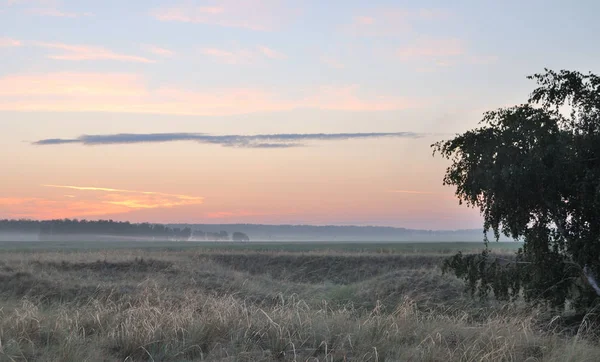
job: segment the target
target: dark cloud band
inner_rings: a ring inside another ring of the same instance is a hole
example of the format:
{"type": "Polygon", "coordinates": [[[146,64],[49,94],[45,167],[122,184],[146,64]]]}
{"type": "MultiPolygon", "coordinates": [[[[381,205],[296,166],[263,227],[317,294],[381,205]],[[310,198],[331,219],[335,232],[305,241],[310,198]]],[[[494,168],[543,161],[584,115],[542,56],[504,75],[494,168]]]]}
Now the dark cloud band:
{"type": "Polygon", "coordinates": [[[183,141],[193,141],[206,144],[215,144],[227,147],[250,148],[287,148],[304,146],[303,142],[314,141],[335,141],[357,139],[382,138],[420,138],[421,134],[410,132],[398,132],[394,133],[345,133],[329,134],[325,133],[305,134],[275,134],[253,135],[212,135],[201,133],[168,133],[134,134],[128,133],[101,135],[85,135],[72,139],[61,139],[57,138],[40,140],[32,143],[36,145],[54,145],[71,144],[94,145],[130,144],[143,143],[159,143],[183,141]]]}

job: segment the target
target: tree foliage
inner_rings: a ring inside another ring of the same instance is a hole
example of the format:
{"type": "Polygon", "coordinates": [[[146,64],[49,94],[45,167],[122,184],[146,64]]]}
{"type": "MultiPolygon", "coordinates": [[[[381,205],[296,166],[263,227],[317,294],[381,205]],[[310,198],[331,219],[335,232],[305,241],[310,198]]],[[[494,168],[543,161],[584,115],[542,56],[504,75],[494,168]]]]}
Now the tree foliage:
{"type": "Polygon", "coordinates": [[[484,231],[493,230],[496,240],[501,233],[514,238],[525,240],[523,246],[513,258],[502,260],[491,255],[487,249],[480,255],[457,255],[445,262],[445,270],[450,270],[466,281],[472,293],[485,297],[492,291],[499,299],[510,299],[523,295],[527,300],[545,303],[553,307],[563,307],[568,300],[578,309],[583,310],[597,303],[595,280],[600,274],[600,76],[565,70],[558,72],[546,69],[544,73],[530,76],[538,85],[526,103],[485,113],[479,127],[433,145],[434,152],[452,161],[443,179],[444,184],[454,186],[460,203],[480,209],[484,220],[484,231]]]}
{"type": "Polygon", "coordinates": [[[38,234],[41,240],[52,239],[54,236],[59,238],[71,235],[101,235],[126,237],[161,238],[165,240],[187,240],[191,236],[192,230],[189,228],[173,228],[160,224],[122,222],[110,220],[93,220],[64,219],[37,221],[35,220],[12,220],[4,219],[0,221],[0,232],[9,232],[32,233],[38,234]]]}
{"type": "Polygon", "coordinates": [[[236,242],[246,242],[250,241],[250,238],[245,233],[239,232],[234,232],[232,236],[232,240],[236,242]]]}

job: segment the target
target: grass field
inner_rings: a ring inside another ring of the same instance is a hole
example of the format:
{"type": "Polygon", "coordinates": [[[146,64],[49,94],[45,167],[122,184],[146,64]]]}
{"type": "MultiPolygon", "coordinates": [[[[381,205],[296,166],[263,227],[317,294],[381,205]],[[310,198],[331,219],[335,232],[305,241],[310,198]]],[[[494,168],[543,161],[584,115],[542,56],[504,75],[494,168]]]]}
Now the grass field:
{"type": "MultiPolygon", "coordinates": [[[[442,253],[479,250],[483,248],[483,242],[346,242],[250,242],[246,243],[228,242],[204,242],[128,241],[101,241],[103,242],[81,240],[76,242],[70,241],[61,242],[51,241],[0,241],[0,251],[45,251],[54,250],[71,251],[111,249],[173,250],[171,251],[197,249],[213,250],[264,251],[286,251],[290,252],[323,250],[362,252],[399,252],[408,253],[433,252],[442,253]]],[[[490,242],[490,247],[495,250],[516,250],[523,244],[516,242],[490,242]]]]}
{"type": "MultiPolygon", "coordinates": [[[[87,243],[0,244],[0,361],[461,361],[600,361],[600,349],[595,332],[582,323],[579,329],[566,329],[562,319],[519,303],[515,305],[474,301],[464,294],[464,285],[451,275],[442,275],[439,266],[444,257],[458,250],[476,250],[480,245],[470,243],[380,244],[307,243],[284,244],[151,243],[127,245],[87,243]]],[[[511,245],[493,244],[497,253],[508,253],[516,247],[511,245]]]]}

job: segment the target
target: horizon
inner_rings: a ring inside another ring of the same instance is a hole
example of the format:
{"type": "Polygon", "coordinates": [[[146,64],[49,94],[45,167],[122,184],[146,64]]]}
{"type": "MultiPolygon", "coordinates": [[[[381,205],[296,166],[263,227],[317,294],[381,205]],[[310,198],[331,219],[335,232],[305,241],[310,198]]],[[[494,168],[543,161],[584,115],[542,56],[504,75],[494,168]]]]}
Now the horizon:
{"type": "MultiPolygon", "coordinates": [[[[481,229],[439,230],[402,228],[381,226],[331,225],[294,225],[250,224],[169,224],[133,223],[110,220],[64,220],[0,220],[0,241],[54,241],[58,242],[79,241],[106,241],[113,240],[150,241],[164,240],[175,241],[239,241],[272,242],[306,242],[310,241],[329,242],[477,242],[484,243],[486,234],[489,239],[492,232],[483,233],[481,229]]],[[[517,241],[503,234],[495,241],[517,241]]]]}
{"type": "Polygon", "coordinates": [[[136,224],[144,224],[185,226],[189,225],[194,226],[200,226],[204,225],[209,226],[246,226],[269,227],[285,227],[289,226],[296,227],[324,227],[337,227],[341,228],[345,227],[352,228],[374,228],[391,229],[415,231],[429,231],[450,232],[482,230],[482,228],[458,229],[427,229],[409,228],[398,226],[370,225],[344,224],[271,224],[249,223],[237,223],[233,222],[227,223],[186,222],[171,222],[167,223],[163,222],[150,222],[146,221],[138,222],[132,222],[127,220],[97,219],[76,218],[58,219],[0,219],[0,221],[16,221],[39,222],[46,222],[70,220],[73,221],[85,221],[90,222],[109,221],[136,224]]]}
{"type": "Polygon", "coordinates": [[[535,83],[525,78],[546,68],[599,72],[600,50],[591,45],[600,25],[594,18],[600,9],[600,3],[582,0],[576,7],[566,3],[508,1],[496,4],[467,0],[451,4],[441,1],[376,1],[222,0],[142,1],[0,0],[0,142],[5,150],[0,155],[4,173],[0,181],[0,219],[99,219],[167,224],[225,224],[392,227],[419,230],[472,230],[484,227],[479,210],[460,205],[453,189],[442,185],[448,161],[432,155],[431,144],[476,127],[484,112],[525,102],[535,83]],[[565,17],[579,20],[564,25],[565,17]]]}

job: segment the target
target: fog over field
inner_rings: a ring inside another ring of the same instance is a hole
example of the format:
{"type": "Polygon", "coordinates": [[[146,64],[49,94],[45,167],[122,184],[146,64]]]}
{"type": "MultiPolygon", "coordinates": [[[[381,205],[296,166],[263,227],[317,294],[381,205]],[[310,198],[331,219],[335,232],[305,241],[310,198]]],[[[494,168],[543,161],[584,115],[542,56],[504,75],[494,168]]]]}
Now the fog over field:
{"type": "MultiPolygon", "coordinates": [[[[133,224],[125,222],[73,220],[25,221],[13,220],[0,220],[0,241],[134,241],[243,241],[266,242],[460,242],[483,242],[484,235],[481,229],[454,230],[425,230],[370,226],[332,226],[286,225],[228,224],[133,224]],[[247,236],[247,240],[239,240],[239,235],[247,236]]],[[[512,240],[503,236],[500,241],[512,240]]],[[[488,238],[493,239],[493,235],[488,233],[488,238]]]]}
{"type": "MultiPolygon", "coordinates": [[[[391,242],[395,241],[410,242],[430,241],[441,242],[468,241],[483,242],[483,229],[449,230],[427,230],[387,227],[369,226],[331,226],[295,225],[268,225],[246,224],[172,224],[168,226],[180,228],[188,227],[194,230],[200,230],[208,232],[216,232],[225,231],[231,233],[238,230],[247,234],[254,241],[302,241],[377,242],[384,241],[391,242]]],[[[500,241],[511,241],[511,239],[501,235],[500,241]]],[[[488,236],[491,240],[494,236],[488,232],[488,236]]]]}

